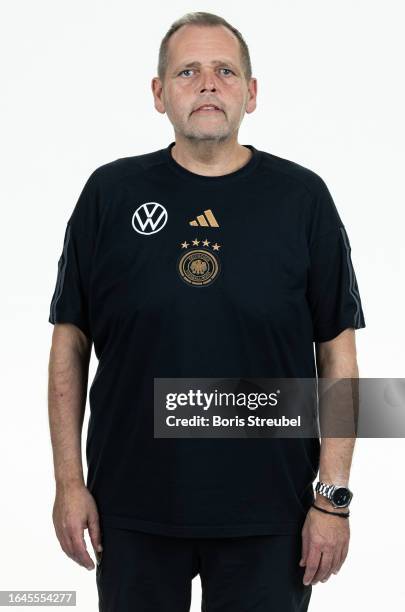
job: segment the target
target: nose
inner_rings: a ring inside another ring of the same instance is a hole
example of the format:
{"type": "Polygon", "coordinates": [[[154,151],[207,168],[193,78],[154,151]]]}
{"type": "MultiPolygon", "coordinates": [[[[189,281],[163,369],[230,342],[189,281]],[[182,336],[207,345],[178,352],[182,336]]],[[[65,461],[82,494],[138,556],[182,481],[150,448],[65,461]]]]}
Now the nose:
{"type": "Polygon", "coordinates": [[[207,70],[209,71],[202,71],[201,76],[200,92],[203,92],[207,90],[212,91],[216,91],[215,78],[212,72],[213,71],[207,70]]]}

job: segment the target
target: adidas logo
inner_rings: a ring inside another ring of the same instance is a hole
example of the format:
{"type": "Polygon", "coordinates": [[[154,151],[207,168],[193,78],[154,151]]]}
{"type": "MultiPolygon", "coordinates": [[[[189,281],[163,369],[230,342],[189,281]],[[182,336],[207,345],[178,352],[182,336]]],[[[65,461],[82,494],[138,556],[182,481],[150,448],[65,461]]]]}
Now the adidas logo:
{"type": "Polygon", "coordinates": [[[220,227],[211,209],[207,209],[209,210],[204,210],[204,214],[198,215],[196,219],[189,222],[190,226],[216,227],[220,227]]]}

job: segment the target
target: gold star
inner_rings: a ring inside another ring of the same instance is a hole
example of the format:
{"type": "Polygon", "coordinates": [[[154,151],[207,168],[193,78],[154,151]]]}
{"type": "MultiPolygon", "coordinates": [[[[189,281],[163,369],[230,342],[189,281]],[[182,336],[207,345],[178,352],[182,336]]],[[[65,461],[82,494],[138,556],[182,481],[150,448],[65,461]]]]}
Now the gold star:
{"type": "Polygon", "coordinates": [[[216,243],[212,245],[213,250],[218,251],[220,249],[220,245],[219,245],[216,243]]]}
{"type": "Polygon", "coordinates": [[[194,239],[192,243],[197,246],[198,246],[200,242],[197,238],[195,239],[194,239]]]}
{"type": "Polygon", "coordinates": [[[189,246],[187,242],[185,240],[181,245],[182,248],[187,248],[189,246]]]}
{"type": "Polygon", "coordinates": [[[203,242],[203,245],[207,247],[210,243],[210,240],[209,242],[206,238],[203,242]]]}

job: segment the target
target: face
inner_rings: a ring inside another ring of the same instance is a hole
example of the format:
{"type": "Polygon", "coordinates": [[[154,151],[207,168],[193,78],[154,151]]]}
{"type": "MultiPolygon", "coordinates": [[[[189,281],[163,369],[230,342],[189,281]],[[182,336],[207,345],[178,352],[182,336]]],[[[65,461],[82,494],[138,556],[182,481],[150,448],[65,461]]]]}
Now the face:
{"type": "Polygon", "coordinates": [[[183,26],[169,39],[169,52],[168,65],[163,83],[157,77],[152,80],[152,86],[155,102],[155,107],[159,112],[166,113],[175,130],[176,138],[183,137],[188,139],[221,141],[236,137],[245,112],[250,113],[256,108],[256,79],[252,78],[247,83],[243,70],[238,39],[225,26],[204,27],[192,25],[183,26]],[[202,105],[215,105],[220,110],[195,110],[202,105]]]}

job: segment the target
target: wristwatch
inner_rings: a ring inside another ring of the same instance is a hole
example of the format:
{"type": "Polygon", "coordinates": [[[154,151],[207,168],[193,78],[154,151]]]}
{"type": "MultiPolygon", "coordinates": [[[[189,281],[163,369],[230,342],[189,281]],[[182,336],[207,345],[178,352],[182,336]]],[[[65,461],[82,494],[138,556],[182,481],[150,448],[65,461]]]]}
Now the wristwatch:
{"type": "Polygon", "coordinates": [[[328,484],[318,481],[315,487],[315,492],[319,493],[324,496],[329,500],[330,500],[334,508],[343,508],[348,507],[353,497],[353,493],[346,487],[332,484],[328,484]]]}

